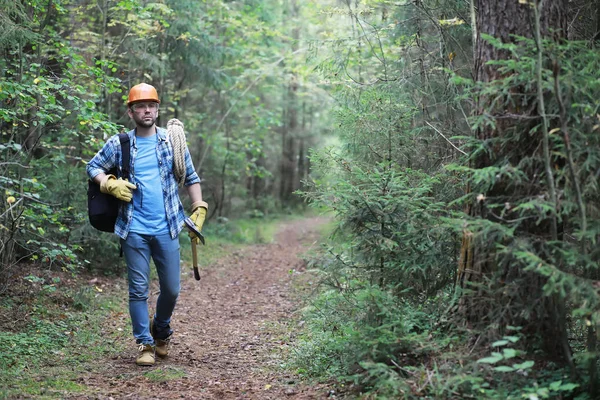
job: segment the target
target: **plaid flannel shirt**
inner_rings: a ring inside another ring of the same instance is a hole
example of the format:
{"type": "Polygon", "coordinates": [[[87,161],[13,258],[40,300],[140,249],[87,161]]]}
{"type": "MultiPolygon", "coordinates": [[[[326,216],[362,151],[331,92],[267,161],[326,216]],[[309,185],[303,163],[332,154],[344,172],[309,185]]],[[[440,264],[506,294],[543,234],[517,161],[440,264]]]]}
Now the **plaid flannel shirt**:
{"type": "MultiPolygon", "coordinates": [[[[175,239],[183,227],[185,217],[184,209],[179,197],[177,182],[173,170],[173,149],[165,129],[157,128],[158,141],[156,150],[159,158],[159,167],[167,221],[171,237],[175,239]]],[[[113,135],[87,165],[87,173],[91,180],[101,173],[105,173],[116,166],[119,171],[118,176],[122,175],[121,161],[122,157],[122,151],[118,135],[113,135]]],[[[133,213],[133,202],[126,203],[121,202],[114,232],[122,239],[126,239],[130,229],[133,213]]],[[[201,181],[194,169],[190,154],[186,146],[185,159],[186,176],[184,183],[186,187],[201,181]]],[[[131,149],[130,154],[130,181],[135,181],[135,171],[134,167],[137,153],[135,130],[127,132],[130,140],[131,149]]]]}

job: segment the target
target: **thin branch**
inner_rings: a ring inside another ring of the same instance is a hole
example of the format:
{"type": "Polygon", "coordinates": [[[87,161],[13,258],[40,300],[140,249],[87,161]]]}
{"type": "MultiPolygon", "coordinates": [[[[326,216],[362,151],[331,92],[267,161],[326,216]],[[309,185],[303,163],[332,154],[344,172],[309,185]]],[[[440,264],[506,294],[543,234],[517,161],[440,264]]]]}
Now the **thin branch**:
{"type": "Polygon", "coordinates": [[[431,124],[427,121],[424,122],[428,125],[444,138],[451,146],[464,155],[467,155],[467,153],[462,150],[455,145],[441,132],[431,124]]]}
{"type": "Polygon", "coordinates": [[[379,46],[378,46],[381,53],[381,58],[377,53],[363,26],[360,20],[357,15],[356,20],[363,33],[366,40],[370,47],[373,54],[380,62],[383,66],[384,70],[384,76],[388,77],[387,76],[387,63],[385,59],[385,53],[384,53],[378,31],[373,25],[368,23],[367,21],[363,20],[364,23],[368,25],[372,28],[374,32],[379,46]]]}
{"type": "Polygon", "coordinates": [[[19,200],[18,200],[9,207],[4,213],[0,215],[0,218],[4,217],[10,210],[18,206],[23,200],[23,198],[19,198],[19,200]]]}
{"type": "Polygon", "coordinates": [[[31,168],[30,166],[26,166],[16,162],[0,162],[0,166],[5,165],[16,165],[22,168],[29,169],[27,168],[31,168]]]}
{"type": "MultiPolygon", "coordinates": [[[[48,206],[58,206],[61,204],[59,203],[48,203],[31,196],[24,193],[19,193],[18,196],[20,197],[19,202],[23,198],[27,199],[34,202],[48,206]]],[[[1,185],[0,184],[0,188],[5,189],[9,189],[9,187],[1,185]]]]}
{"type": "Polygon", "coordinates": [[[399,365],[392,359],[390,359],[390,362],[400,371],[405,373],[409,375],[413,375],[415,374],[399,365]]]}

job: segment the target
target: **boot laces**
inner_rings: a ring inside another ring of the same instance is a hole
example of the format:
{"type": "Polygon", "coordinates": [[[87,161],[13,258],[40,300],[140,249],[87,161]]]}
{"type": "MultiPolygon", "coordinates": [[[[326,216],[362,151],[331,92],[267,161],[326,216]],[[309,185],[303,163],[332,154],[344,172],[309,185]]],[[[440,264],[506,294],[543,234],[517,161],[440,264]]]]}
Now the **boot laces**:
{"type": "Polygon", "coordinates": [[[152,349],[150,348],[146,348],[151,346],[144,344],[139,344],[138,350],[141,352],[145,351],[146,350],[150,351],[152,349]]]}

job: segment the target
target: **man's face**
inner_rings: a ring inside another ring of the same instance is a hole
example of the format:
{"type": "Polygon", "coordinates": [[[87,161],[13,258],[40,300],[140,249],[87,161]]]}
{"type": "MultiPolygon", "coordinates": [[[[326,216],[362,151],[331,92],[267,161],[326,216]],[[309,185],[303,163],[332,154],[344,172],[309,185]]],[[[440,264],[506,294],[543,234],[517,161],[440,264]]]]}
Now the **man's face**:
{"type": "Polygon", "coordinates": [[[128,110],[129,116],[133,119],[137,126],[141,127],[148,128],[152,127],[155,123],[157,119],[159,106],[157,102],[140,102],[132,105],[128,110]]]}

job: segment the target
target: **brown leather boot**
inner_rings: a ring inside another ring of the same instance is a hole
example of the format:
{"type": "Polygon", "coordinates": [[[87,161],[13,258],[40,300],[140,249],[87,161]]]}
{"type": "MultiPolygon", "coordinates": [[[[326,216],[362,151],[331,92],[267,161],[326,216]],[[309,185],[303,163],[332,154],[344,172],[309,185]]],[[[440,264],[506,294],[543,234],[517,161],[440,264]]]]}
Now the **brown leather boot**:
{"type": "Polygon", "coordinates": [[[142,366],[150,366],[155,364],[155,346],[148,344],[140,344],[138,350],[139,350],[139,354],[136,360],[136,364],[142,366]]]}
{"type": "Polygon", "coordinates": [[[168,354],[168,346],[170,341],[170,337],[169,337],[165,339],[156,339],[156,346],[155,351],[156,355],[162,358],[166,357],[168,354]]]}
{"type": "Polygon", "coordinates": [[[166,357],[168,354],[168,348],[170,340],[172,335],[170,335],[165,338],[161,339],[156,337],[156,335],[153,318],[151,318],[150,323],[150,332],[152,336],[155,340],[156,346],[155,351],[156,355],[162,358],[166,357]]]}

